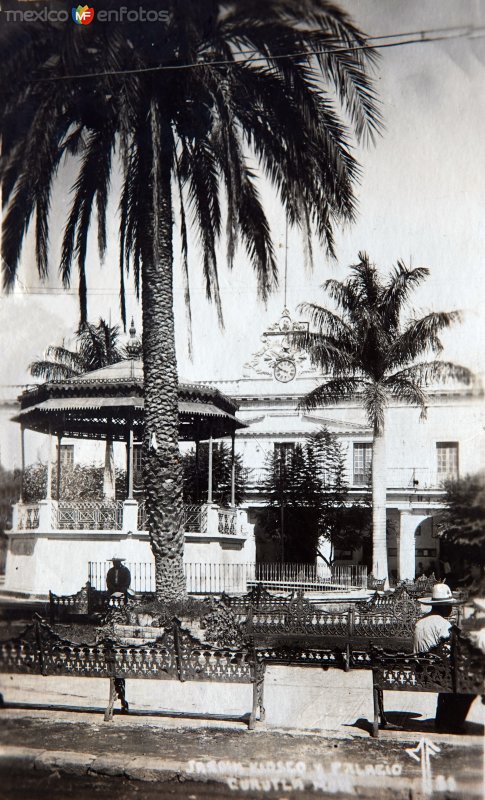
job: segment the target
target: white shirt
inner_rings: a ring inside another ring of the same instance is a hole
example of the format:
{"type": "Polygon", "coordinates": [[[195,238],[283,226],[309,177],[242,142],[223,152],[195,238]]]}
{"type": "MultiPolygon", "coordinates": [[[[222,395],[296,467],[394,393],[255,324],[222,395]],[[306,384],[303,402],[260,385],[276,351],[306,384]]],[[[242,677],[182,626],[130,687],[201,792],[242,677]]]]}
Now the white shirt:
{"type": "Polygon", "coordinates": [[[450,621],[437,614],[429,614],[422,618],[416,623],[414,635],[414,653],[423,653],[428,651],[442,640],[449,637],[452,624],[450,621]]]}

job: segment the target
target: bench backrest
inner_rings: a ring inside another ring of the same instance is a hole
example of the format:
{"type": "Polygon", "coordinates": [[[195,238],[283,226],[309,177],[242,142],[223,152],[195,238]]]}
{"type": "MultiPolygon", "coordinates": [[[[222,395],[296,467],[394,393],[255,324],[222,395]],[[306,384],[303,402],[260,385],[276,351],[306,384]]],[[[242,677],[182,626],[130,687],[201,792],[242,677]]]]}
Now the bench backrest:
{"type": "Polygon", "coordinates": [[[379,648],[373,648],[371,654],[374,687],[384,690],[424,691],[448,693],[483,694],[485,690],[485,661],[481,652],[470,643],[457,627],[453,626],[449,639],[443,640],[437,645],[425,653],[417,654],[391,653],[379,648]]]}
{"type": "Polygon", "coordinates": [[[110,637],[96,643],[75,643],[58,636],[49,625],[37,618],[20,636],[0,643],[0,672],[6,672],[51,675],[72,675],[91,677],[151,678],[242,683],[252,683],[254,678],[255,662],[255,652],[247,647],[218,647],[201,641],[182,626],[179,620],[174,618],[171,624],[157,640],[139,645],[126,645],[110,637]]]}
{"type": "Polygon", "coordinates": [[[302,636],[340,638],[347,641],[372,640],[377,642],[391,638],[403,641],[411,639],[417,619],[421,616],[420,604],[409,595],[405,589],[401,589],[385,597],[376,592],[370,600],[353,603],[349,609],[342,611],[328,611],[317,608],[305,599],[303,593],[299,592],[285,603],[268,609],[249,606],[245,627],[245,633],[250,636],[274,638],[279,637],[286,638],[302,636]]]}

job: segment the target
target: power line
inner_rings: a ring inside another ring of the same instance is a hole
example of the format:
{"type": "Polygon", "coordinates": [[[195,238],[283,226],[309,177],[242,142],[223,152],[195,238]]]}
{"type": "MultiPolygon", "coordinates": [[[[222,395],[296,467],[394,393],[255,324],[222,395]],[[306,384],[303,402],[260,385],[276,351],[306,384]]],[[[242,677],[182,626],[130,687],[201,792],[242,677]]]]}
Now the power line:
{"type": "MultiPolygon", "coordinates": [[[[64,296],[69,295],[78,296],[78,289],[64,289],[60,287],[45,288],[37,287],[18,287],[17,292],[23,295],[37,295],[41,296],[60,295],[64,296]]],[[[119,288],[110,288],[106,289],[98,288],[89,289],[89,294],[101,296],[119,294],[119,288]]],[[[0,298],[10,297],[15,295],[15,290],[7,294],[5,293],[0,295],[0,298]]],[[[133,289],[126,289],[125,294],[135,295],[137,292],[133,289]]]]}
{"type": "MultiPolygon", "coordinates": [[[[237,66],[248,63],[275,61],[290,58],[349,53],[366,50],[386,49],[415,44],[421,44],[458,39],[480,39],[485,37],[485,27],[478,27],[468,26],[461,28],[454,28],[434,29],[409,34],[412,38],[408,38],[401,41],[393,41],[380,44],[368,44],[351,47],[344,47],[327,50],[304,50],[291,53],[277,54],[269,56],[257,55],[242,59],[203,61],[181,64],[161,65],[125,70],[118,70],[77,74],[33,79],[26,79],[28,83],[55,82],[113,76],[119,76],[168,71],[176,71],[203,67],[226,66],[237,66]],[[452,29],[455,33],[448,35],[441,33],[452,29]],[[440,34],[434,36],[429,34],[440,34]]],[[[386,36],[368,37],[367,41],[380,41],[384,39],[393,39],[409,35],[407,34],[390,34],[386,36]]]]}

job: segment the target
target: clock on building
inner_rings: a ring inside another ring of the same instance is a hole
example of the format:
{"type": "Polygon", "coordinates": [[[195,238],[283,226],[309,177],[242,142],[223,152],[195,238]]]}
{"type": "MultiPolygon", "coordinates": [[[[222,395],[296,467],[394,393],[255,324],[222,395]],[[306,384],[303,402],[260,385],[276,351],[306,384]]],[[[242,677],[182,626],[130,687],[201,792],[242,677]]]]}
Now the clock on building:
{"type": "Polygon", "coordinates": [[[282,359],[277,362],[274,367],[274,377],[279,381],[284,383],[289,382],[295,378],[296,372],[296,367],[294,361],[288,358],[289,359],[282,359]]]}

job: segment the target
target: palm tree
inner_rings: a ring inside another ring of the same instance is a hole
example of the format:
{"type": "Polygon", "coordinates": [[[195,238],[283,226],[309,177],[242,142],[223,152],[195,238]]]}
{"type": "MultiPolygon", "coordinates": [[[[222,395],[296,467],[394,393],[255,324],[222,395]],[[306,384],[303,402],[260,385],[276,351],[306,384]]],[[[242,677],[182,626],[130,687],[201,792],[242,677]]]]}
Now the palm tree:
{"type": "MultiPolygon", "coordinates": [[[[64,285],[70,284],[74,261],[78,275],[81,323],[87,319],[86,253],[90,222],[96,209],[100,255],[106,250],[106,218],[112,173],[122,172],[119,212],[119,266],[122,315],[124,320],[124,282],[130,269],[142,302],[144,376],[145,382],[144,477],[148,527],[156,564],[156,589],[161,598],[184,595],[181,467],[177,439],[177,374],[173,314],[173,219],[177,207],[187,305],[190,314],[187,249],[189,212],[198,236],[207,297],[214,301],[222,321],[215,247],[223,229],[221,193],[225,192],[227,259],[231,267],[239,236],[256,274],[261,297],[265,298],[278,281],[270,228],[260,200],[253,164],[267,176],[284,206],[289,223],[300,227],[308,244],[312,229],[329,254],[334,253],[333,230],[336,224],[355,218],[354,188],[360,171],[352,153],[351,134],[359,140],[373,139],[381,123],[369,72],[377,56],[345,13],[325,0],[270,0],[262,4],[249,0],[167,0],[162,22],[136,23],[119,18],[120,4],[107,0],[103,10],[118,17],[116,24],[9,24],[0,31],[1,74],[2,200],[8,205],[3,224],[2,252],[5,287],[14,286],[22,244],[34,212],[37,266],[41,277],[48,274],[49,211],[55,176],[66,158],[79,166],[64,232],[60,269],[64,285]]],[[[152,17],[159,12],[159,0],[145,0],[144,11],[152,17]]]]}
{"type": "Polygon", "coordinates": [[[28,366],[32,377],[40,377],[50,381],[65,380],[118,362],[127,357],[126,349],[119,343],[120,333],[119,326],[111,326],[101,317],[97,324],[87,323],[80,326],[77,333],[77,345],[75,350],[70,350],[63,345],[59,346],[51,345],[46,349],[44,359],[34,361],[28,366]]]}
{"type": "Polygon", "coordinates": [[[363,406],[373,431],[372,468],[373,575],[388,580],[386,532],[386,479],[385,410],[391,399],[418,406],[424,418],[427,399],[423,388],[432,382],[453,378],[467,383],[472,379],[469,370],[449,362],[434,360],[418,361],[429,353],[437,355],[443,350],[439,333],[459,321],[459,312],[432,312],[418,319],[411,316],[404,318],[410,293],[430,274],[427,268],[408,269],[400,260],[386,280],[380,275],[365,253],[359,253],[359,263],[351,267],[351,274],[345,281],[327,280],[322,286],[342,313],[311,303],[303,303],[299,308],[309,317],[314,330],[295,340],[295,344],[309,353],[313,363],[331,376],[303,398],[302,407],[310,409],[357,397],[363,406]]]}
{"type": "MultiPolygon", "coordinates": [[[[120,330],[118,326],[111,326],[101,317],[97,324],[86,322],[79,327],[77,334],[77,346],[75,350],[70,350],[63,345],[59,346],[52,345],[47,348],[44,359],[32,362],[29,366],[32,376],[44,378],[49,381],[65,380],[121,361],[128,356],[126,348],[120,345],[120,330]]],[[[103,485],[103,493],[106,498],[114,499],[116,489],[113,444],[113,438],[109,435],[106,439],[105,462],[103,485]]]]}

